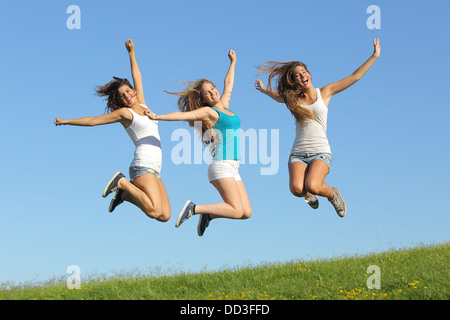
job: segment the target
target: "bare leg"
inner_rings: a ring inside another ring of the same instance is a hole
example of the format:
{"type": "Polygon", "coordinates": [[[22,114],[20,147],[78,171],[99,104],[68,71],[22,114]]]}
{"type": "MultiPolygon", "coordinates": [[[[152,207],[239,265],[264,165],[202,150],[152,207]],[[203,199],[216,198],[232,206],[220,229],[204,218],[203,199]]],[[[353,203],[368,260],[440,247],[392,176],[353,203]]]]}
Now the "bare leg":
{"type": "Polygon", "coordinates": [[[216,218],[220,217],[234,219],[246,219],[250,217],[252,213],[250,202],[243,181],[237,181],[233,178],[224,178],[216,180],[210,182],[219,192],[225,203],[218,203],[203,205],[196,205],[195,210],[195,214],[208,214],[212,218],[216,218]]]}
{"type": "Polygon", "coordinates": [[[299,162],[293,162],[289,167],[289,187],[291,192],[294,196],[301,197],[309,197],[309,194],[305,187],[305,178],[309,172],[309,168],[306,164],[299,162]]]}
{"type": "Polygon", "coordinates": [[[330,186],[326,183],[324,181],[329,172],[329,167],[324,161],[320,160],[315,160],[309,167],[309,169],[305,179],[305,187],[307,191],[313,194],[321,196],[326,197],[330,200],[334,197],[334,193],[330,186]]]}
{"type": "Polygon", "coordinates": [[[165,187],[161,179],[159,179],[158,182],[161,194],[163,207],[162,211],[163,213],[163,217],[168,220],[170,219],[171,215],[171,210],[169,198],[165,187]]]}
{"type": "Polygon", "coordinates": [[[168,221],[170,217],[170,205],[166,191],[162,181],[157,179],[153,174],[144,174],[134,179],[132,184],[125,178],[120,179],[118,183],[118,188],[123,190],[122,199],[131,203],[132,203],[138,207],[149,217],[162,222],[168,221]]]}
{"type": "Polygon", "coordinates": [[[320,160],[316,160],[310,165],[310,169],[305,181],[305,186],[307,190],[313,194],[319,195],[325,197],[327,197],[335,209],[337,214],[341,217],[345,216],[347,212],[347,207],[341,195],[339,190],[335,187],[331,188],[328,184],[323,181],[329,172],[329,169],[325,162],[320,160]]]}

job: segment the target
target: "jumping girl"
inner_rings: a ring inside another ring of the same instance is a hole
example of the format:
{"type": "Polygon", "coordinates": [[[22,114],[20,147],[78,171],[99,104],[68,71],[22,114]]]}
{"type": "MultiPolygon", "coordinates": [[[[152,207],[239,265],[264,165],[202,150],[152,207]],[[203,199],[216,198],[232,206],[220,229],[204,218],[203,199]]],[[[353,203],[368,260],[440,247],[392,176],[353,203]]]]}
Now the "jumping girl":
{"type": "Polygon", "coordinates": [[[189,125],[199,129],[203,141],[206,145],[211,144],[214,152],[213,158],[208,170],[208,175],[210,182],[219,192],[224,202],[204,205],[198,205],[189,200],[184,205],[176,221],[176,228],[193,215],[200,215],[197,230],[199,236],[203,235],[206,228],[211,220],[220,217],[234,219],[248,219],[252,214],[250,202],[243,182],[239,174],[240,146],[239,134],[240,118],[229,109],[229,105],[233,86],[236,60],[236,53],[231,49],[228,54],[230,65],[224,81],[224,90],[221,97],[216,87],[210,80],[204,79],[188,82],[188,86],[183,92],[169,93],[179,96],[178,105],[180,111],[162,115],[155,115],[149,109],[144,112],[150,119],[168,121],[188,121],[189,125]]]}
{"type": "Polygon", "coordinates": [[[294,116],[296,120],[296,134],[289,160],[289,185],[291,193],[298,197],[305,197],[305,201],[312,207],[316,209],[318,205],[318,199],[316,195],[326,197],[331,203],[340,217],[344,217],[348,209],[337,187],[331,187],[324,181],[332,166],[332,155],[327,136],[327,122],[328,106],[332,96],[348,88],[360,79],[365,74],[380,55],[380,47],[379,38],[373,41],[374,49],[372,56],[351,75],[337,82],[329,84],[319,89],[314,87],[312,83],[312,78],[305,64],[297,61],[283,62],[267,62],[258,67],[260,71],[258,75],[269,73],[267,89],[261,80],[256,80],[255,88],[280,103],[284,103],[294,116]],[[274,79],[277,84],[277,91],[273,90],[272,83],[274,79]]]}
{"type": "Polygon", "coordinates": [[[120,122],[129,135],[136,147],[133,160],[130,166],[129,171],[131,182],[127,180],[121,172],[117,172],[106,185],[102,194],[103,198],[115,191],[115,195],[110,203],[109,212],[113,211],[115,207],[124,201],[130,202],[138,207],[149,217],[162,222],[168,221],[170,217],[170,205],[167,193],[160,176],[162,160],[162,154],[158,129],[158,122],[148,118],[144,113],[148,109],[145,102],[141,74],[135,56],[135,50],[132,40],[126,40],[125,45],[129,54],[134,89],[127,79],[117,78],[102,86],[98,86],[96,91],[98,95],[107,97],[107,114],[95,117],[87,117],[76,119],[66,120],[58,118],[54,121],[55,125],[94,126],[120,122]]]}

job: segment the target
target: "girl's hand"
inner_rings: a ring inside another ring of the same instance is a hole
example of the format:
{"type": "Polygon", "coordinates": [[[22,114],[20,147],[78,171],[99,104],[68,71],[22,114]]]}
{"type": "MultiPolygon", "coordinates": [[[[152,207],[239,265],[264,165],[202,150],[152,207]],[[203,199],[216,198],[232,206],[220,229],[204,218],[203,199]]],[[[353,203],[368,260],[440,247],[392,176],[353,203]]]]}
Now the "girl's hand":
{"type": "Polygon", "coordinates": [[[65,124],[62,122],[65,120],[58,118],[56,118],[54,122],[55,125],[57,126],[65,124]]]}
{"type": "Polygon", "coordinates": [[[157,120],[157,116],[149,109],[148,109],[144,111],[144,115],[149,117],[152,120],[157,120]]]}
{"type": "Polygon", "coordinates": [[[131,39],[130,39],[126,41],[125,44],[126,47],[128,52],[130,53],[134,52],[134,45],[131,39]]]}
{"type": "Polygon", "coordinates": [[[234,50],[230,50],[228,54],[228,56],[231,62],[235,62],[236,60],[236,54],[234,50]]]}
{"type": "Polygon", "coordinates": [[[266,88],[261,80],[257,79],[259,80],[256,80],[255,84],[255,88],[260,91],[263,92],[267,91],[266,90],[266,88]]]}
{"type": "Polygon", "coordinates": [[[374,45],[374,51],[373,56],[377,58],[380,56],[380,43],[379,39],[377,39],[375,38],[373,43],[374,45]]]}

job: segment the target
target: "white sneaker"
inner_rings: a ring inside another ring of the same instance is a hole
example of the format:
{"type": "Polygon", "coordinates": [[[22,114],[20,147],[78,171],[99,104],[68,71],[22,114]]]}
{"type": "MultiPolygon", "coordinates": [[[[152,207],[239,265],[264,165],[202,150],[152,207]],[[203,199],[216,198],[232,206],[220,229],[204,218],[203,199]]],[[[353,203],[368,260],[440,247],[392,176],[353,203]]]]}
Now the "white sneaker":
{"type": "Polygon", "coordinates": [[[337,213],[340,217],[344,217],[346,215],[347,209],[345,202],[342,197],[337,187],[332,187],[333,193],[334,191],[334,196],[332,200],[330,200],[331,203],[334,207],[337,213]]]}
{"type": "Polygon", "coordinates": [[[309,205],[314,209],[317,209],[319,207],[319,203],[318,199],[316,195],[310,194],[310,195],[307,199],[305,196],[305,202],[309,205]]]}

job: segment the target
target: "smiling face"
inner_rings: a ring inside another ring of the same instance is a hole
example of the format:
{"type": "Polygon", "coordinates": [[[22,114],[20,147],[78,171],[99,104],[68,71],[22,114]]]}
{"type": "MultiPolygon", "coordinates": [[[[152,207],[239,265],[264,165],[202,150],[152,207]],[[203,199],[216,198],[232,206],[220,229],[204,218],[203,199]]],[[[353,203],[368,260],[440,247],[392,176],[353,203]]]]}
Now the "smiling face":
{"type": "Polygon", "coordinates": [[[210,82],[205,82],[202,86],[200,90],[201,94],[203,100],[207,105],[212,106],[216,104],[220,101],[220,95],[218,91],[214,85],[210,82]]]}
{"type": "Polygon", "coordinates": [[[312,86],[311,79],[311,75],[305,67],[300,65],[297,65],[294,69],[294,70],[292,74],[292,78],[294,82],[299,84],[303,89],[306,89],[312,86]]]}
{"type": "Polygon", "coordinates": [[[133,106],[136,102],[136,91],[128,86],[129,85],[122,85],[118,90],[118,94],[121,101],[125,106],[129,107],[133,106]]]}

